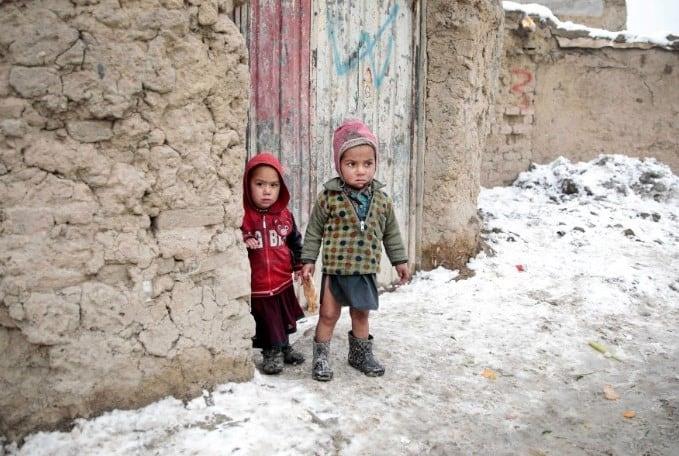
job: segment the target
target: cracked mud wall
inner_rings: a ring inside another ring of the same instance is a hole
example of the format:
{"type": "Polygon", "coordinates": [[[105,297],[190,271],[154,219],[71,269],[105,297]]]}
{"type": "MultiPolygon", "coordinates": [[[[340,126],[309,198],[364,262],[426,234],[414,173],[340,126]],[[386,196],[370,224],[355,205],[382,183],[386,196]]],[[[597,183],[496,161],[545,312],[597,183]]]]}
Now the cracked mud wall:
{"type": "Polygon", "coordinates": [[[248,310],[249,268],[244,248],[237,242],[241,213],[240,181],[245,154],[245,133],[249,78],[245,42],[229,16],[234,2],[218,0],[143,0],[122,3],[114,0],[51,0],[42,2],[0,2],[0,354],[0,433],[14,440],[31,430],[55,427],[77,416],[89,416],[113,408],[137,407],[168,395],[190,397],[215,384],[252,377],[250,338],[255,329],[248,310]]]}
{"type": "Polygon", "coordinates": [[[503,15],[500,2],[491,0],[466,0],[453,2],[448,0],[428,0],[426,17],[427,75],[425,102],[426,110],[426,141],[424,159],[424,194],[421,250],[422,254],[422,266],[426,269],[442,265],[453,268],[463,268],[469,258],[478,252],[480,223],[477,214],[477,199],[479,191],[481,158],[489,132],[496,84],[499,70],[503,15]]]}
{"type": "Polygon", "coordinates": [[[484,156],[482,186],[509,185],[531,162],[547,163],[561,155],[575,161],[587,161],[603,153],[618,153],[639,157],[653,157],[669,165],[677,173],[679,169],[679,52],[655,47],[642,43],[609,42],[573,35],[539,24],[534,33],[522,33],[519,29],[520,13],[507,13],[503,58],[493,131],[484,156]]]}

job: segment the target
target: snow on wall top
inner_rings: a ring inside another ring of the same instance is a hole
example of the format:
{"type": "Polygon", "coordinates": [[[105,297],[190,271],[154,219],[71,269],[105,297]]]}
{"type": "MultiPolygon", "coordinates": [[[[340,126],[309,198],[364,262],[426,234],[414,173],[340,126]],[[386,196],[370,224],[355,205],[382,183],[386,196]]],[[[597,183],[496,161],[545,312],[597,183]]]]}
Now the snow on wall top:
{"type": "Polygon", "coordinates": [[[614,32],[607,30],[589,27],[569,21],[562,21],[557,18],[548,7],[536,3],[522,4],[510,1],[503,1],[503,7],[505,11],[515,11],[522,12],[527,15],[539,17],[543,21],[550,21],[558,29],[573,32],[583,32],[593,39],[602,39],[617,43],[646,43],[672,50],[679,49],[679,37],[664,31],[659,31],[653,34],[640,34],[625,30],[618,32],[614,32]]]}

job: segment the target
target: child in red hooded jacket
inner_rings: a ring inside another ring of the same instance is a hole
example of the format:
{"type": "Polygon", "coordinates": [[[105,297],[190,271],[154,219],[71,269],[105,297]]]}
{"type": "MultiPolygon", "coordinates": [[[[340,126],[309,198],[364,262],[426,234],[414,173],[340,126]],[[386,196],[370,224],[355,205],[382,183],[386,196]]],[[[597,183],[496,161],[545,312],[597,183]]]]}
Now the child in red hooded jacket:
{"type": "Polygon", "coordinates": [[[301,364],[305,358],[289,345],[288,334],[296,332],[296,321],[304,316],[293,289],[293,271],[301,268],[302,237],[296,226],[293,215],[287,207],[290,197],[288,190],[282,178],[282,167],[278,159],[269,153],[260,153],[247,162],[243,180],[244,216],[241,228],[251,267],[251,311],[256,323],[256,333],[253,339],[253,347],[262,349],[263,360],[262,371],[267,374],[277,374],[281,372],[284,364],[301,364]]]}

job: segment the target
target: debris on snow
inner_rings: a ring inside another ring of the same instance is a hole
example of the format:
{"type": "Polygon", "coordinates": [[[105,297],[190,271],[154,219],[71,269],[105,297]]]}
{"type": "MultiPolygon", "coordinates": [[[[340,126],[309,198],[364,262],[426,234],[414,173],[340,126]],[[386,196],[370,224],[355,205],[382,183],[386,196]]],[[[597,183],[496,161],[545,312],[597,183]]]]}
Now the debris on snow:
{"type": "Polygon", "coordinates": [[[673,174],[669,167],[651,158],[641,160],[620,155],[602,155],[589,162],[573,163],[562,157],[547,165],[532,165],[532,170],[521,173],[513,185],[525,189],[542,189],[558,203],[573,198],[580,198],[584,200],[619,200],[633,193],[642,199],[652,198],[660,203],[679,198],[679,178],[673,174]]]}
{"type": "Polygon", "coordinates": [[[484,368],[480,375],[490,380],[496,380],[497,377],[497,373],[491,369],[487,368],[484,368]]]}
{"type": "Polygon", "coordinates": [[[607,400],[614,401],[618,400],[620,397],[619,395],[612,386],[608,384],[604,386],[603,391],[604,396],[607,400]]]}
{"type": "Polygon", "coordinates": [[[606,358],[610,358],[620,362],[622,361],[621,359],[612,354],[608,348],[602,344],[601,344],[597,342],[591,341],[588,343],[590,347],[603,354],[606,358]]]}

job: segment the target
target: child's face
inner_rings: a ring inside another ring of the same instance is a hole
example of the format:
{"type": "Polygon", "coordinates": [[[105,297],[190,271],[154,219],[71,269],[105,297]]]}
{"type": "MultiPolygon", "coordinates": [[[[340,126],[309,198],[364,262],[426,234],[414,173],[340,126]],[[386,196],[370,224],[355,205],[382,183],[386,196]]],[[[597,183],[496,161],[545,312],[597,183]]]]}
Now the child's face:
{"type": "Polygon", "coordinates": [[[265,165],[259,165],[250,174],[250,195],[253,202],[259,209],[268,209],[277,201],[280,191],[280,182],[278,173],[273,167],[265,165]]]}
{"type": "Polygon", "coordinates": [[[346,184],[357,189],[361,189],[370,183],[374,176],[376,171],[375,150],[369,145],[359,145],[346,150],[342,155],[340,166],[342,176],[346,184]]]}

